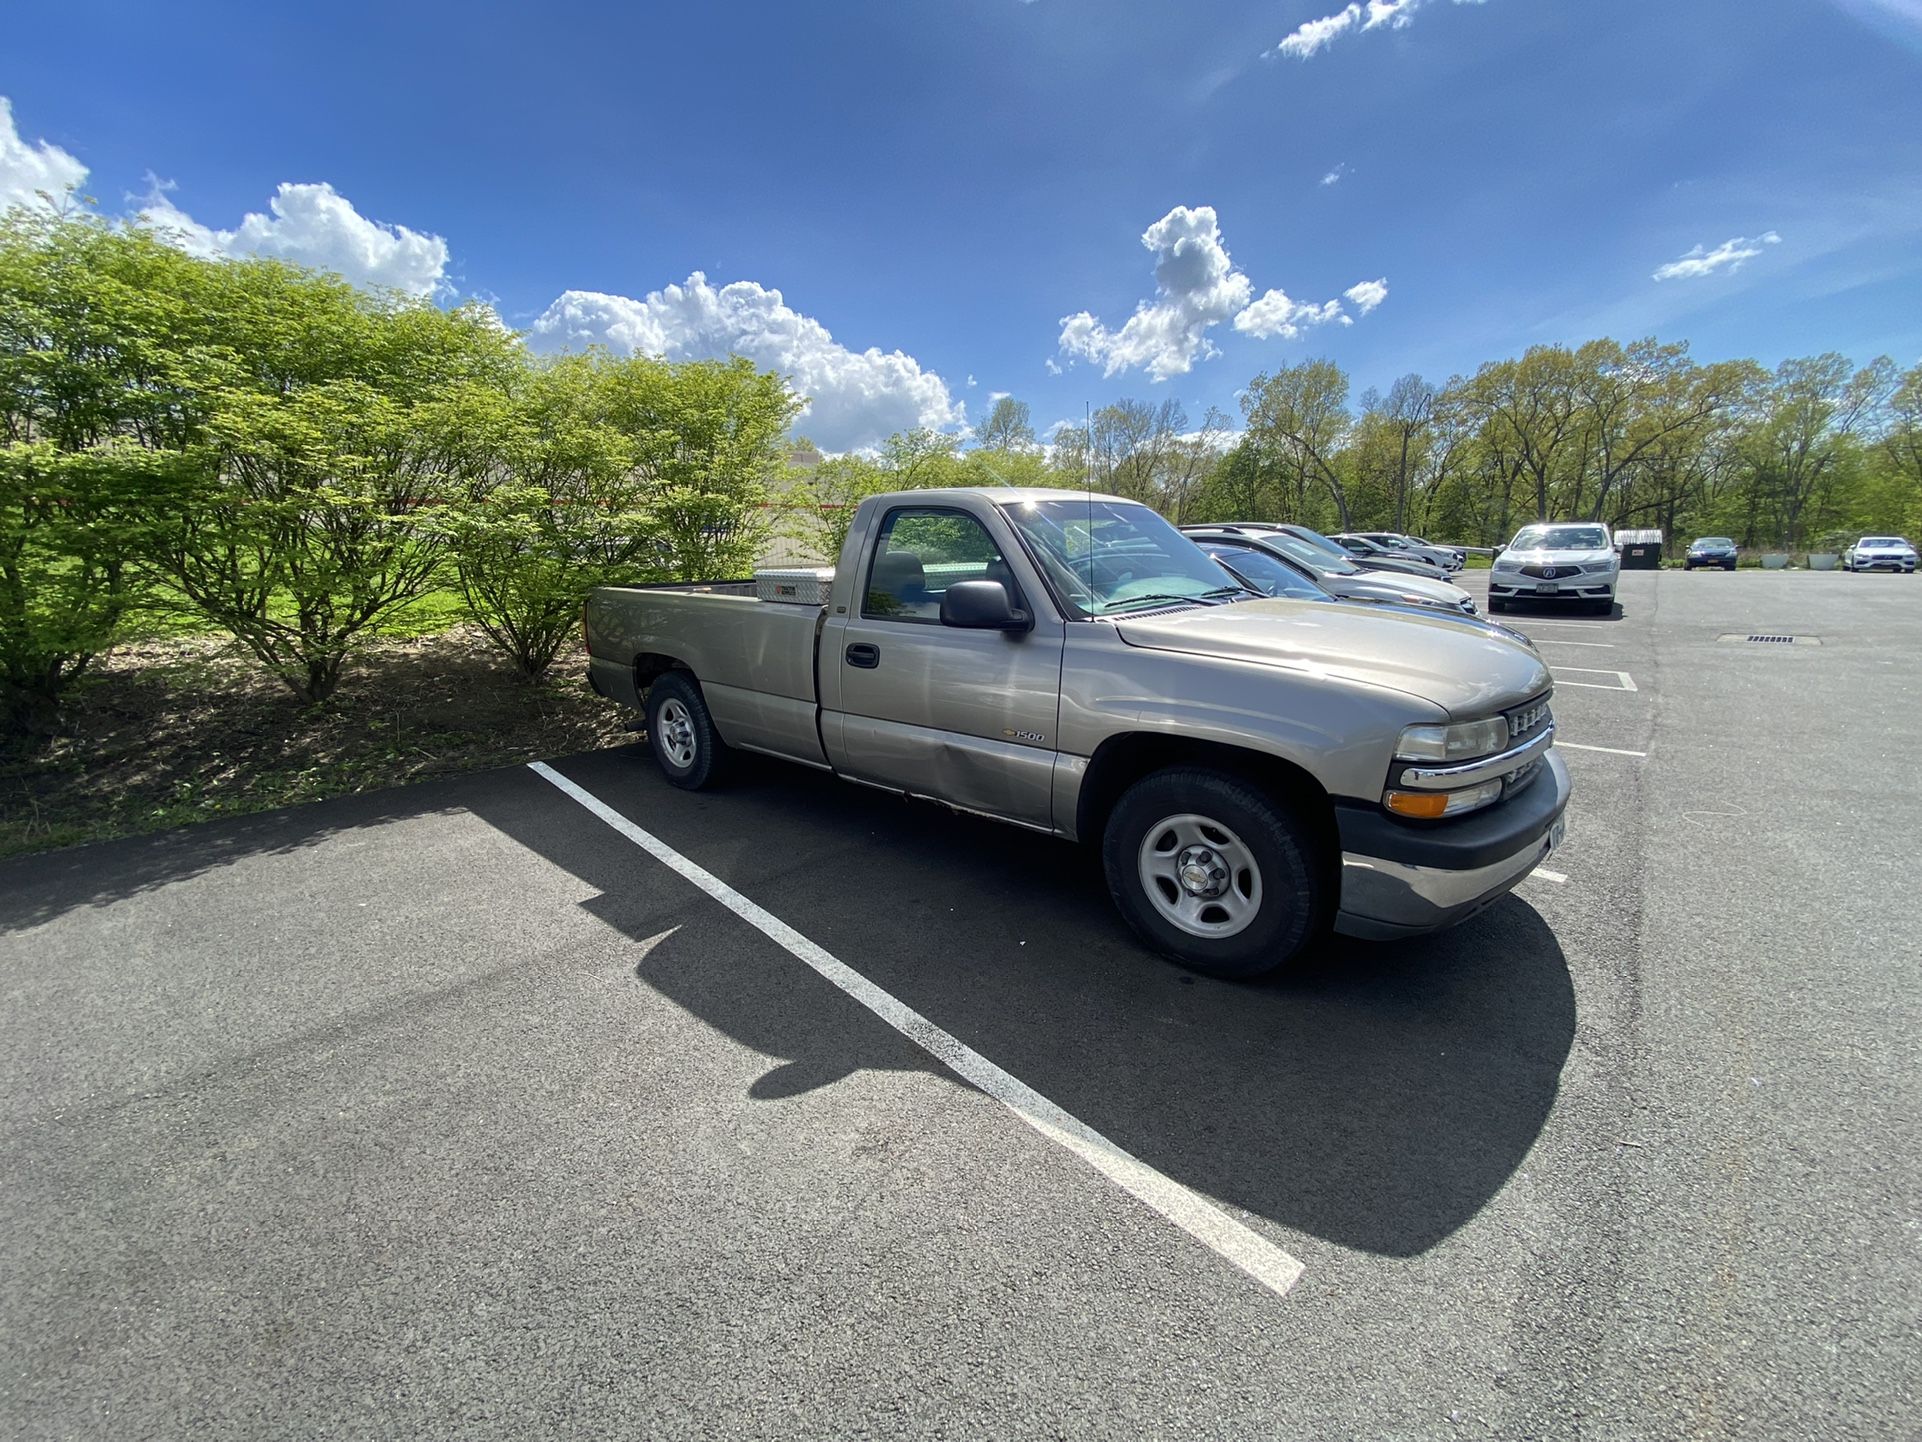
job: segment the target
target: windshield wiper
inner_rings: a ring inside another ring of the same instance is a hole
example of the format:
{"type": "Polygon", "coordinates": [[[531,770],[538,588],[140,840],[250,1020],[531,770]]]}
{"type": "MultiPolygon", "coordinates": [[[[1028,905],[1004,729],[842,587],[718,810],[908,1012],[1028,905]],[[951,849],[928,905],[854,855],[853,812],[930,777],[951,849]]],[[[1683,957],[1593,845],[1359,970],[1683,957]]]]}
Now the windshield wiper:
{"type": "Polygon", "coordinates": [[[1242,586],[1223,586],[1200,593],[1143,593],[1105,603],[1104,610],[1099,614],[1112,614],[1117,607],[1134,607],[1140,604],[1165,604],[1183,602],[1197,604],[1219,604],[1232,597],[1238,599],[1258,594],[1242,586]]]}
{"type": "Polygon", "coordinates": [[[1104,609],[1098,614],[1113,614],[1116,607],[1132,607],[1143,604],[1202,603],[1202,597],[1194,594],[1154,593],[1143,593],[1104,603],[1104,609]]]}

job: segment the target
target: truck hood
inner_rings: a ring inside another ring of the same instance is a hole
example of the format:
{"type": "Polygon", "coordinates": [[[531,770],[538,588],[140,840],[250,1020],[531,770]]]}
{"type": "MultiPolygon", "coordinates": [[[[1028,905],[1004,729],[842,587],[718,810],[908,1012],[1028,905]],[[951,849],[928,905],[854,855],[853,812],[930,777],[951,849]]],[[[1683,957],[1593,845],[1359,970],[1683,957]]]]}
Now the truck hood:
{"type": "Polygon", "coordinates": [[[1455,719],[1480,719],[1549,689],[1550,672],[1537,655],[1492,631],[1477,631],[1441,615],[1433,619],[1407,613],[1383,614],[1350,605],[1276,598],[1115,619],[1121,640],[1136,647],[1215,657],[1335,677],[1395,690],[1433,702],[1455,719]]]}

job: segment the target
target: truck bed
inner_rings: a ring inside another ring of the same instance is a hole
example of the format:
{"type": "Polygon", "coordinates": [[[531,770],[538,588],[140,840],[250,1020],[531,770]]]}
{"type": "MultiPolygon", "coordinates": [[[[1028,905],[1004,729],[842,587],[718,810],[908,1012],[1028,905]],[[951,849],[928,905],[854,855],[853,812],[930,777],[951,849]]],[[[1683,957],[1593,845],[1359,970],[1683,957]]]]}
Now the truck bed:
{"type": "Polygon", "coordinates": [[[815,646],[825,607],[758,601],[752,580],[596,588],[585,612],[591,673],[596,690],[630,705],[640,706],[638,677],[647,674],[652,656],[671,656],[697,676],[711,713],[729,743],[816,765],[826,765],[816,719],[815,646]]]}

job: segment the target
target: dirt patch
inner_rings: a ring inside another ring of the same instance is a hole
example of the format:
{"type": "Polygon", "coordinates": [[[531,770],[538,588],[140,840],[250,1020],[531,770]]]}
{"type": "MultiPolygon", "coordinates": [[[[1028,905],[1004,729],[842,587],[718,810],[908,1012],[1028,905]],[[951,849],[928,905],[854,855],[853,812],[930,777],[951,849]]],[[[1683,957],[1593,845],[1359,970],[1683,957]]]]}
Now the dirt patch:
{"type": "Polygon", "coordinates": [[[78,690],[64,716],[62,734],[34,750],[0,752],[0,856],[7,856],[633,741],[632,714],[595,695],[584,681],[585,655],[577,645],[561,655],[543,684],[523,683],[475,628],[460,627],[434,635],[381,641],[353,665],[334,698],[308,708],[232,643],[209,637],[155,639],[126,646],[105,660],[78,690]]]}

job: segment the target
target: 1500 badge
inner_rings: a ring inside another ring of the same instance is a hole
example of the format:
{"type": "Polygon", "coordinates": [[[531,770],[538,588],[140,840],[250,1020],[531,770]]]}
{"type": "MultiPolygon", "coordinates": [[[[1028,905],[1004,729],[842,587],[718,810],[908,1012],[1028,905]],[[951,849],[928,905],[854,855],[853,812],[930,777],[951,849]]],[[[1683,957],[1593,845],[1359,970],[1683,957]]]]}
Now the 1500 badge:
{"type": "Polygon", "coordinates": [[[1023,742],[1037,743],[1045,741],[1045,736],[1041,733],[1032,732],[1015,729],[1004,729],[1004,736],[1023,742]]]}

